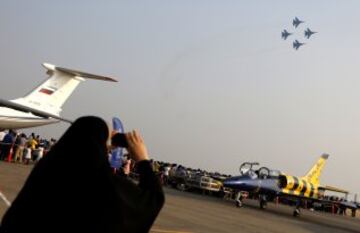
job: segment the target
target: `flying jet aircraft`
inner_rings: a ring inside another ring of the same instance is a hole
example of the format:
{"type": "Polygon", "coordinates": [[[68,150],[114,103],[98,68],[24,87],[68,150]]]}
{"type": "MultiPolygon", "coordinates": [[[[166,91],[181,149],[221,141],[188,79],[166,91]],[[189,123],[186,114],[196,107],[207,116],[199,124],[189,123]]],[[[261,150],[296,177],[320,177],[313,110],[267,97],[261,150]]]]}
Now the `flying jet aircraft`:
{"type": "Polygon", "coordinates": [[[311,35],[316,33],[318,32],[311,31],[308,27],[304,32],[304,36],[308,39],[309,39],[311,35]]]}
{"type": "MultiPolygon", "coordinates": [[[[226,179],[223,183],[224,187],[232,188],[237,191],[236,205],[240,208],[243,204],[243,200],[244,196],[242,194],[243,191],[255,195],[259,195],[259,204],[262,209],[266,208],[267,201],[275,198],[276,197],[284,197],[294,199],[297,203],[293,215],[297,217],[300,213],[300,200],[307,200],[320,203],[333,204],[332,201],[323,199],[325,190],[335,191],[337,192],[348,193],[347,191],[328,186],[320,186],[319,179],[323,166],[330,155],[323,154],[317,162],[304,177],[298,177],[287,175],[278,171],[272,171],[265,167],[262,167],[255,171],[251,168],[259,163],[244,163],[240,168],[241,176],[237,176],[226,179]]],[[[345,201],[338,203],[342,207],[351,209],[353,216],[355,216],[357,207],[356,203],[345,201]]]]}
{"type": "Polygon", "coordinates": [[[301,43],[297,40],[296,39],[293,43],[293,48],[296,50],[300,49],[298,48],[304,45],[306,43],[301,43]]]}
{"type": "Polygon", "coordinates": [[[285,29],[284,29],[281,34],[281,37],[285,40],[286,40],[288,36],[292,35],[292,33],[290,33],[285,29]]]}
{"type": "Polygon", "coordinates": [[[293,25],[296,29],[299,25],[300,24],[306,22],[304,21],[299,20],[296,16],[293,20],[293,25]]]}
{"type": "Polygon", "coordinates": [[[0,129],[15,129],[32,127],[55,123],[61,121],[65,121],[71,123],[71,121],[60,117],[60,113],[62,110],[62,106],[81,81],[85,81],[85,79],[91,79],[115,82],[118,82],[115,79],[108,77],[96,75],[66,68],[58,67],[54,65],[43,62],[43,66],[47,69],[47,73],[51,76],[27,95],[21,98],[10,100],[6,100],[0,99],[0,129]]]}

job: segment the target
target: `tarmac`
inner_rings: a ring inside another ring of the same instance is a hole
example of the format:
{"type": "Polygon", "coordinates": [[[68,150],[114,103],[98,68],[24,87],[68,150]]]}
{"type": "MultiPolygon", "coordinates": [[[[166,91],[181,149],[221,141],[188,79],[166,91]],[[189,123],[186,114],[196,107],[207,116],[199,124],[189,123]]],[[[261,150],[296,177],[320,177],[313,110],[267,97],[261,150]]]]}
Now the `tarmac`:
{"type": "MultiPolygon", "coordinates": [[[[282,232],[301,233],[325,232],[330,233],[360,232],[360,219],[347,216],[334,215],[329,213],[315,212],[306,210],[302,210],[301,217],[292,217],[293,208],[288,206],[269,203],[267,210],[259,210],[257,201],[251,200],[246,200],[243,208],[236,208],[233,201],[227,201],[222,199],[209,196],[180,191],[168,188],[165,188],[166,198],[166,202],[151,231],[153,233],[234,233],[238,232],[251,233],[278,233],[282,232]]],[[[24,183],[28,175],[31,170],[32,166],[0,162],[0,191],[10,202],[14,199],[24,183]]],[[[0,198],[0,217],[2,217],[8,207],[2,198],[0,198]]]]}

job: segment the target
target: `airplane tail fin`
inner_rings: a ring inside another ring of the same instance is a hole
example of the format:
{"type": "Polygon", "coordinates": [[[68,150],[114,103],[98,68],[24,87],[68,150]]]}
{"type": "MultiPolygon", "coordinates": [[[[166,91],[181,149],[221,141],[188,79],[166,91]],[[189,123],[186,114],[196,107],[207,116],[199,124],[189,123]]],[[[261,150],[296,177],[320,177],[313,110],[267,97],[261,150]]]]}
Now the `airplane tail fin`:
{"type": "Polygon", "coordinates": [[[76,88],[80,82],[86,79],[93,79],[116,82],[116,80],[108,77],[100,76],[87,73],[83,72],[55,66],[47,63],[43,63],[43,66],[48,70],[47,72],[50,76],[49,78],[24,97],[13,100],[11,101],[34,109],[35,109],[49,113],[59,116],[62,109],[62,106],[76,88]]]}
{"type": "Polygon", "coordinates": [[[319,185],[319,178],[321,174],[323,168],[327,159],[328,159],[329,155],[327,154],[323,154],[316,163],[310,170],[303,178],[307,180],[308,182],[319,185]]]}

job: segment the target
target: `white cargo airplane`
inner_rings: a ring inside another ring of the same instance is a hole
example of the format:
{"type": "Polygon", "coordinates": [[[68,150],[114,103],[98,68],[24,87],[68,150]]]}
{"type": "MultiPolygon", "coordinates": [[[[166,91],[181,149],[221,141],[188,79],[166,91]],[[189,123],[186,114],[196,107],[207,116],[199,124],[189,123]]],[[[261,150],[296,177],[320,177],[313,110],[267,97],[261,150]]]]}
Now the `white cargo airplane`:
{"type": "Polygon", "coordinates": [[[60,121],[65,121],[71,123],[71,121],[60,117],[61,107],[72,93],[80,82],[89,79],[117,82],[118,81],[112,78],[87,73],[75,70],[59,67],[44,62],[43,65],[48,71],[47,72],[50,76],[48,79],[24,97],[12,100],[4,100],[0,99],[0,129],[14,129],[34,127],[49,124],[56,123],[60,121]]]}

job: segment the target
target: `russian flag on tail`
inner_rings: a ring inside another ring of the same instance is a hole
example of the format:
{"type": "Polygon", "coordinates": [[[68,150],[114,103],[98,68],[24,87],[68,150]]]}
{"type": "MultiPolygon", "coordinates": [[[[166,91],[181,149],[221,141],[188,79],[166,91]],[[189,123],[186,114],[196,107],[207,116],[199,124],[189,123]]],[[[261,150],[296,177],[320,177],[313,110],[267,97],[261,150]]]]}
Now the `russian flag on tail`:
{"type": "Polygon", "coordinates": [[[42,88],[38,91],[41,93],[43,93],[49,95],[53,94],[55,91],[56,90],[52,90],[48,88],[42,88]]]}

